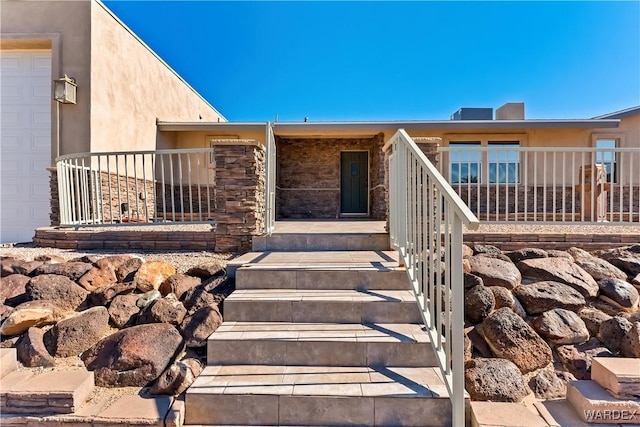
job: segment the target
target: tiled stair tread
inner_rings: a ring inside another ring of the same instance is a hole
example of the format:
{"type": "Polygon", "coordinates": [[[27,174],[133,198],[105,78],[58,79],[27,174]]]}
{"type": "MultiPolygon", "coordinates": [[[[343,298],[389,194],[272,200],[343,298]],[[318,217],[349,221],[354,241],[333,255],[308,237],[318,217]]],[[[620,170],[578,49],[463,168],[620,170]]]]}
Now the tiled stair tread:
{"type": "Polygon", "coordinates": [[[65,395],[75,393],[79,387],[83,387],[89,379],[93,385],[93,373],[85,370],[72,370],[70,371],[48,371],[37,373],[30,371],[17,371],[10,374],[3,378],[0,387],[0,393],[3,395],[9,394],[13,395],[22,394],[37,395],[47,395],[51,396],[63,394],[65,395]]]}
{"type": "MultiPolygon", "coordinates": [[[[584,421],[588,421],[588,412],[593,411],[602,414],[606,411],[617,411],[621,413],[629,414],[629,417],[615,421],[619,423],[633,423],[640,424],[640,399],[626,399],[628,400],[617,399],[606,390],[594,381],[588,380],[581,380],[568,382],[566,398],[573,406],[576,411],[584,421]]],[[[593,422],[605,422],[605,419],[597,419],[593,422]]]]}
{"type": "Polygon", "coordinates": [[[255,302],[264,301],[334,301],[357,302],[408,302],[415,303],[416,301],[412,291],[406,290],[380,291],[382,290],[369,291],[347,290],[301,290],[287,289],[282,290],[274,289],[241,289],[233,292],[225,301],[251,301],[255,302]]]}
{"type": "Polygon", "coordinates": [[[336,397],[340,396],[363,397],[403,397],[448,398],[448,393],[437,368],[388,367],[293,366],[249,365],[226,365],[222,366],[208,366],[188,390],[187,394],[197,394],[232,395],[236,394],[310,396],[336,397]]]}
{"type": "Polygon", "coordinates": [[[606,370],[610,372],[621,382],[625,382],[640,383],[640,358],[614,358],[598,357],[593,359],[593,369],[597,371],[602,370],[606,370]]]}
{"type": "Polygon", "coordinates": [[[398,267],[398,256],[396,251],[328,251],[308,252],[304,251],[294,252],[282,252],[267,251],[263,252],[249,252],[228,262],[233,265],[250,265],[254,268],[259,266],[270,267],[298,267],[330,265],[340,267],[350,266],[362,268],[363,267],[368,267],[376,269],[385,268],[394,268],[398,267]]]}
{"type": "Polygon", "coordinates": [[[532,412],[523,404],[507,402],[486,402],[479,401],[475,402],[471,402],[471,427],[494,427],[498,426],[507,427],[548,427],[548,423],[537,413],[532,412]]]}
{"type": "Polygon", "coordinates": [[[429,342],[429,337],[420,324],[388,324],[384,323],[360,324],[312,323],[266,322],[225,322],[209,337],[209,341],[222,340],[262,340],[285,341],[346,341],[369,342],[429,342]]]}

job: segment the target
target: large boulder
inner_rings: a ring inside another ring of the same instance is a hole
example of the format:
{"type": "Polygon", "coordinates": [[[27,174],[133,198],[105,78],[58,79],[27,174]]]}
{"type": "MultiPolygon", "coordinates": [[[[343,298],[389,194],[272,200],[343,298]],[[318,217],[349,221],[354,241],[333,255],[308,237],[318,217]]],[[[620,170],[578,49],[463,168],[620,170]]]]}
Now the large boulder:
{"type": "Polygon", "coordinates": [[[108,311],[111,321],[117,328],[122,328],[134,324],[140,311],[136,303],[140,295],[130,294],[126,294],[124,295],[119,295],[114,298],[109,306],[108,311]]]}
{"type": "Polygon", "coordinates": [[[174,294],[168,294],[166,297],[157,299],[152,302],[139,314],[137,322],[138,324],[151,323],[168,323],[174,325],[179,325],[183,320],[187,313],[187,311],[181,302],[176,297],[174,294]]]}
{"type": "Polygon", "coordinates": [[[613,355],[597,338],[593,338],[585,343],[560,346],[556,348],[558,359],[565,369],[573,375],[579,380],[587,380],[591,379],[591,366],[593,357],[613,357],[613,355]]]}
{"type": "Polygon", "coordinates": [[[184,274],[191,276],[198,277],[204,280],[216,276],[223,276],[227,274],[223,266],[219,263],[212,262],[214,263],[204,263],[191,268],[184,274]]]}
{"type": "Polygon", "coordinates": [[[549,258],[533,259],[523,260],[518,263],[518,268],[521,272],[522,276],[533,281],[553,281],[563,283],[573,288],[579,292],[585,297],[595,297],[598,293],[598,284],[589,274],[569,259],[557,257],[551,257],[549,258]]]}
{"type": "Polygon", "coordinates": [[[188,358],[174,363],[166,370],[162,374],[150,389],[150,394],[155,395],[172,395],[177,396],[187,389],[195,380],[200,374],[202,370],[202,364],[196,359],[192,358],[188,358]]]}
{"type": "Polygon", "coordinates": [[[527,373],[546,366],[552,361],[552,352],[549,346],[525,321],[510,309],[505,307],[495,311],[484,320],[483,331],[486,340],[495,355],[511,361],[519,368],[522,373],[527,373]]]}
{"type": "Polygon", "coordinates": [[[523,249],[506,252],[505,255],[515,264],[523,260],[530,259],[542,258],[546,258],[549,256],[545,250],[536,248],[523,248],[523,249]]]}
{"type": "Polygon", "coordinates": [[[590,307],[584,307],[577,313],[585,324],[591,336],[597,336],[599,333],[600,326],[604,321],[609,320],[611,316],[600,310],[596,308],[590,307]]]}
{"type": "Polygon", "coordinates": [[[502,251],[497,247],[492,245],[482,244],[474,244],[471,248],[473,252],[473,255],[484,254],[502,254],[502,251]]]}
{"type": "Polygon", "coordinates": [[[26,286],[26,292],[30,300],[47,300],[52,302],[63,309],[75,310],[83,304],[87,298],[88,292],[67,277],[58,275],[40,275],[32,278],[26,286]]]}
{"type": "Polygon", "coordinates": [[[173,293],[178,299],[182,299],[185,293],[195,287],[200,285],[202,281],[200,277],[197,277],[180,274],[175,274],[162,283],[159,290],[163,296],[173,293]]]}
{"type": "Polygon", "coordinates": [[[135,257],[131,257],[116,267],[116,275],[118,282],[132,282],[134,279],[136,273],[140,267],[144,262],[143,258],[135,257]]]}
{"type": "Polygon", "coordinates": [[[0,334],[6,336],[19,335],[26,331],[31,327],[36,326],[42,326],[55,323],[63,318],[67,311],[59,307],[51,301],[28,301],[16,307],[4,321],[0,327],[0,334]]]}
{"type": "Polygon", "coordinates": [[[0,303],[3,303],[7,305],[15,306],[27,301],[26,288],[26,284],[30,281],[30,277],[22,274],[13,274],[2,278],[0,289],[0,303]]]}
{"type": "Polygon", "coordinates": [[[5,258],[0,261],[0,273],[1,277],[5,277],[14,274],[18,274],[30,276],[35,269],[44,263],[41,261],[25,261],[20,259],[12,258],[5,258]]]}
{"type": "Polygon", "coordinates": [[[180,326],[180,330],[185,340],[187,347],[197,348],[206,346],[207,339],[223,322],[222,316],[216,306],[206,306],[201,308],[191,315],[185,317],[180,326]]]}
{"type": "Polygon", "coordinates": [[[110,286],[116,283],[117,279],[115,271],[110,264],[104,264],[102,268],[96,266],[91,269],[78,280],[78,284],[88,291],[94,291],[97,289],[110,286]]]}
{"type": "Polygon", "coordinates": [[[570,381],[575,381],[576,379],[572,374],[562,371],[540,370],[535,376],[530,379],[528,384],[531,390],[533,391],[536,398],[545,400],[565,398],[566,394],[567,383],[570,381]]]}
{"type": "Polygon", "coordinates": [[[630,331],[633,325],[630,321],[623,317],[619,316],[616,316],[601,323],[597,338],[608,348],[614,353],[618,353],[620,350],[622,341],[629,330],[630,331]]]}
{"type": "Polygon", "coordinates": [[[109,314],[105,306],[96,306],[60,321],[45,334],[45,343],[52,354],[58,357],[65,357],[76,356],[83,352],[97,343],[103,336],[108,329],[109,314]]]}
{"type": "Polygon", "coordinates": [[[465,388],[469,394],[472,401],[520,402],[531,392],[517,366],[508,360],[491,358],[479,358],[470,360],[465,363],[465,388]]]}
{"type": "Polygon", "coordinates": [[[215,277],[204,282],[200,285],[190,289],[183,294],[183,302],[185,307],[191,314],[203,307],[208,306],[218,306],[221,301],[228,295],[228,290],[225,284],[229,281],[224,277],[215,277]]]}
{"type": "Polygon", "coordinates": [[[54,359],[45,347],[43,339],[44,335],[44,331],[37,327],[30,327],[19,339],[16,344],[16,348],[18,360],[24,365],[28,367],[53,367],[55,364],[54,359]]]}
{"type": "Polygon", "coordinates": [[[544,312],[534,320],[532,325],[536,332],[549,341],[557,345],[568,344],[576,344],[585,342],[589,340],[590,336],[586,326],[580,317],[576,313],[564,309],[558,308],[544,312]]]}
{"type": "Polygon", "coordinates": [[[528,314],[533,315],[539,314],[554,308],[561,308],[569,310],[576,311],[583,307],[586,303],[585,299],[581,293],[569,286],[558,282],[548,281],[537,282],[520,286],[513,291],[521,302],[528,314]]]}
{"type": "Polygon", "coordinates": [[[172,325],[157,323],[152,323],[126,328],[106,337],[82,354],[81,358],[88,369],[94,371],[96,385],[106,387],[122,387],[129,386],[140,387],[145,386],[159,377],[173,359],[183,348],[183,340],[179,332],[172,325]]]}
{"type": "Polygon", "coordinates": [[[595,251],[594,254],[599,257],[607,261],[625,272],[630,278],[640,274],[640,244],[635,245],[605,250],[595,251]]]}
{"type": "Polygon", "coordinates": [[[149,261],[142,264],[134,276],[134,282],[139,290],[143,292],[147,292],[153,290],[158,290],[164,281],[176,273],[175,267],[168,263],[160,261],[149,261]]]}
{"type": "Polygon", "coordinates": [[[117,283],[113,285],[97,289],[89,295],[89,299],[93,305],[106,305],[114,299],[117,295],[126,294],[132,293],[136,288],[134,282],[129,282],[125,283],[117,283]]]}
{"type": "Polygon", "coordinates": [[[605,278],[598,283],[600,290],[600,298],[609,303],[628,311],[633,311],[637,309],[640,299],[640,295],[637,289],[632,285],[624,280],[616,278],[605,278]]]}
{"type": "Polygon", "coordinates": [[[70,280],[75,281],[79,280],[83,275],[93,267],[91,263],[79,262],[73,262],[60,263],[45,263],[38,267],[33,271],[33,275],[52,274],[65,276],[69,278],[70,280]]]}
{"type": "Polygon", "coordinates": [[[635,321],[637,322],[633,322],[631,328],[627,330],[620,344],[620,353],[622,357],[633,358],[640,358],[640,321],[635,321]]]}
{"type": "Polygon", "coordinates": [[[572,247],[568,251],[573,258],[575,263],[582,268],[588,273],[597,281],[609,278],[615,278],[623,280],[626,280],[627,276],[624,272],[607,261],[592,255],[584,250],[576,247],[572,247]]]}
{"type": "Polygon", "coordinates": [[[493,311],[495,304],[495,298],[489,287],[478,285],[465,293],[464,310],[465,317],[471,324],[477,324],[481,322],[493,311]]]}
{"type": "Polygon", "coordinates": [[[505,288],[497,286],[489,287],[494,296],[495,302],[495,309],[507,307],[513,310],[519,317],[525,318],[526,314],[525,310],[518,299],[514,295],[511,291],[505,288]]]}
{"type": "Polygon", "coordinates": [[[521,282],[521,275],[517,267],[511,262],[496,258],[481,255],[479,256],[473,256],[468,259],[470,264],[471,269],[470,273],[482,278],[485,286],[501,286],[510,289],[517,287],[521,282]]]}

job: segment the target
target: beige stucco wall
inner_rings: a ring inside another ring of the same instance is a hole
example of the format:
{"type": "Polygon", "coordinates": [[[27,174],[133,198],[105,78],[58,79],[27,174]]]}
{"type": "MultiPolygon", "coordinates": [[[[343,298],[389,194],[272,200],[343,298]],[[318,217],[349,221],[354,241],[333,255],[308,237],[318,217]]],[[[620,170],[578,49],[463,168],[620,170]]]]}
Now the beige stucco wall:
{"type": "MultiPolygon", "coordinates": [[[[92,2],[91,19],[92,26],[91,39],[91,78],[93,82],[91,93],[92,108],[91,151],[111,151],[155,149],[157,141],[156,119],[171,121],[199,121],[201,116],[203,121],[226,121],[221,115],[192,89],[145,46],[100,3],[92,2]]],[[[168,142],[162,137],[162,146],[168,142]]]]}
{"type": "Polygon", "coordinates": [[[56,155],[89,151],[91,86],[90,69],[90,15],[91,5],[90,1],[22,1],[3,1],[1,6],[0,29],[2,39],[0,49],[41,49],[48,46],[52,53],[52,78],[56,79],[64,74],[74,77],[78,85],[76,105],[67,104],[60,105],[58,121],[57,102],[52,100],[51,116],[52,142],[52,163],[56,155]],[[58,142],[58,122],[60,130],[58,142]]]}

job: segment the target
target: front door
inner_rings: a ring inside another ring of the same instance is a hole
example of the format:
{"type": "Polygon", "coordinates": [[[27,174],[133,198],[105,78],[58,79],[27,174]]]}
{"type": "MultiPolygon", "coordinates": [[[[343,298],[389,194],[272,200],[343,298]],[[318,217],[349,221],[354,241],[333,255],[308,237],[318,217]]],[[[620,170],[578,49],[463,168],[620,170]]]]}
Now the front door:
{"type": "Polygon", "coordinates": [[[368,152],[364,151],[341,152],[341,214],[346,215],[368,215],[368,152]]]}

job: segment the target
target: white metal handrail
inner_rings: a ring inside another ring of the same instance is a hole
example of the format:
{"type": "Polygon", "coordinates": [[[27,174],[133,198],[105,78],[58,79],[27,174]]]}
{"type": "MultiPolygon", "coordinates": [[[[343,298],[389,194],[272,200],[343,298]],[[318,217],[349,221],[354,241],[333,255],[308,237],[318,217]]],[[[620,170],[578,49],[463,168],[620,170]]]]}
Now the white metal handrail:
{"type": "Polygon", "coordinates": [[[276,205],[276,200],[275,196],[276,192],[276,151],[275,138],[272,125],[269,121],[266,127],[266,159],[265,172],[266,178],[265,205],[265,233],[270,234],[275,230],[276,205]]]}
{"type": "Polygon", "coordinates": [[[453,426],[465,426],[464,349],[464,300],[463,277],[463,228],[476,229],[479,224],[478,220],[407,133],[401,128],[382,148],[389,154],[389,215],[391,243],[400,254],[413,288],[428,333],[435,350],[452,405],[453,426]]]}
{"type": "Polygon", "coordinates": [[[56,160],[60,215],[60,226],[78,226],[146,225],[174,223],[212,223],[215,210],[215,197],[214,148],[202,149],[158,150],[115,152],[85,153],[59,156],[56,160]]]}
{"type": "Polygon", "coordinates": [[[464,147],[448,146],[439,148],[438,165],[440,172],[476,216],[484,221],[498,223],[570,223],[621,225],[636,224],[640,222],[640,148],[548,147],[522,147],[510,145],[473,146],[467,143],[464,147]]]}

